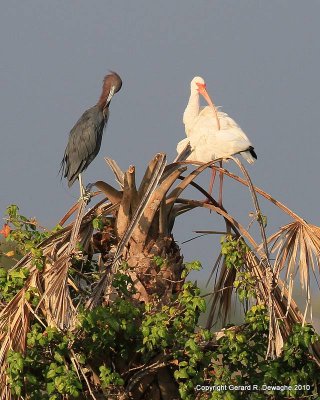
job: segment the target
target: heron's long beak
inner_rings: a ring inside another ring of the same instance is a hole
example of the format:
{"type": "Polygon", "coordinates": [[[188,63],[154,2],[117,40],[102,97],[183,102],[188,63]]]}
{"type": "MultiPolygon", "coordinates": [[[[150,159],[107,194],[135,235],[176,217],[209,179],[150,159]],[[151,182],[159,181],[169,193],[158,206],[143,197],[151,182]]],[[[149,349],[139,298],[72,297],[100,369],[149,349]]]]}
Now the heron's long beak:
{"type": "Polygon", "coordinates": [[[106,101],[106,105],[107,103],[108,105],[111,100],[114,94],[115,90],[115,86],[111,86],[111,87],[108,97],[106,101]]]}
{"type": "Polygon", "coordinates": [[[220,124],[217,110],[215,106],[206,89],[206,85],[205,84],[197,83],[199,93],[204,97],[208,104],[212,109],[214,113],[217,123],[218,128],[220,131],[220,124]]]}

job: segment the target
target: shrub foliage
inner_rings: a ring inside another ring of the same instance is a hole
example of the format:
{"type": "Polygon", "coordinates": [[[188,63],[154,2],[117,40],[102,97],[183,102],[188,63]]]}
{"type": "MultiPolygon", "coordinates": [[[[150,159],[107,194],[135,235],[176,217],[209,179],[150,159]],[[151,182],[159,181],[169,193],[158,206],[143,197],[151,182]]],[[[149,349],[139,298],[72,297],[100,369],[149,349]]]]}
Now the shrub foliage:
{"type": "MultiPolygon", "coordinates": [[[[103,183],[99,188],[113,200],[106,206],[101,202],[85,215],[81,215],[81,200],[78,205],[79,213],[75,223],[63,228],[64,221],[51,231],[42,230],[36,221],[20,215],[18,207],[12,205],[7,210],[7,223],[12,227],[5,240],[12,241],[21,260],[10,270],[0,268],[0,323],[1,399],[13,398],[54,400],[67,399],[183,399],[187,400],[228,399],[317,399],[320,373],[318,351],[319,337],[311,325],[304,323],[294,302],[288,300],[288,294],[280,283],[268,277],[269,260],[251,250],[249,237],[224,209],[213,202],[206,207],[218,212],[228,220],[229,233],[222,237],[220,253],[221,269],[212,296],[213,308],[206,328],[199,325],[199,316],[206,311],[205,297],[196,283],[188,281],[189,272],[202,269],[199,261],[184,263],[171,234],[174,217],[198,205],[195,201],[177,200],[182,190],[181,183],[165,197],[169,188],[168,173],[159,185],[162,191],[151,192],[152,207],[141,210],[146,220],[138,218],[138,230],[133,232],[134,241],[127,240],[116,268],[114,264],[121,241],[139,209],[139,197],[145,196],[146,190],[132,190],[132,166],[123,181],[123,193],[130,189],[129,208],[115,191],[103,183]],[[230,324],[216,332],[210,321],[213,312],[227,314],[232,292],[246,308],[244,323],[238,326],[230,324]],[[163,219],[163,204],[167,204],[167,218],[163,219]],[[72,235],[80,217],[74,243],[72,235]],[[264,277],[259,271],[266,266],[264,277]],[[272,344],[280,339],[285,339],[280,344],[272,344]],[[270,346],[282,350],[272,352],[270,346]],[[153,207],[157,198],[157,208],[153,207]]],[[[171,173],[171,184],[181,175],[182,169],[171,173]]],[[[150,170],[144,180],[150,181],[150,170]]],[[[257,213],[256,222],[263,220],[257,213]]]]}

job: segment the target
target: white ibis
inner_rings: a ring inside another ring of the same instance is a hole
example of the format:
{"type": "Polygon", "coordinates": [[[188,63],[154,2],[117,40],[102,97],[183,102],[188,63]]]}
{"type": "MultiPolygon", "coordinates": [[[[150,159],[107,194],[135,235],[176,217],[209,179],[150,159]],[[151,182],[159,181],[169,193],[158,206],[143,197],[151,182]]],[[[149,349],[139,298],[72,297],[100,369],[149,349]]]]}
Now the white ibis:
{"type": "MultiPolygon", "coordinates": [[[[189,101],[183,116],[183,121],[187,137],[178,143],[176,152],[180,153],[189,141],[192,153],[186,158],[190,160],[204,162],[204,163],[221,158],[225,159],[238,153],[242,155],[249,164],[253,163],[257,156],[251,143],[246,135],[235,121],[229,117],[227,113],[217,110],[213,102],[207,92],[205,82],[203,78],[197,76],[191,81],[190,88],[191,89],[189,101]],[[200,94],[205,98],[209,105],[200,109],[200,94]]],[[[219,203],[221,206],[222,200],[222,185],[223,175],[221,172],[220,177],[220,184],[219,203]]],[[[209,191],[211,193],[215,175],[215,170],[213,170],[209,191]]]]}

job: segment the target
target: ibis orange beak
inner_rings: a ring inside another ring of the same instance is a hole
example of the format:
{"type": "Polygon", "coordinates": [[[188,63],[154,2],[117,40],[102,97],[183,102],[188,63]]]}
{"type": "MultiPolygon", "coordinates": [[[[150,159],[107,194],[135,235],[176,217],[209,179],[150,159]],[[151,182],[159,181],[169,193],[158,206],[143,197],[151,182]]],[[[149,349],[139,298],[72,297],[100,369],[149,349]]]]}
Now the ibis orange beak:
{"type": "Polygon", "coordinates": [[[212,109],[216,118],[218,128],[220,131],[220,124],[216,107],[215,106],[206,89],[206,84],[198,83],[195,84],[198,86],[198,91],[204,98],[212,109]]]}

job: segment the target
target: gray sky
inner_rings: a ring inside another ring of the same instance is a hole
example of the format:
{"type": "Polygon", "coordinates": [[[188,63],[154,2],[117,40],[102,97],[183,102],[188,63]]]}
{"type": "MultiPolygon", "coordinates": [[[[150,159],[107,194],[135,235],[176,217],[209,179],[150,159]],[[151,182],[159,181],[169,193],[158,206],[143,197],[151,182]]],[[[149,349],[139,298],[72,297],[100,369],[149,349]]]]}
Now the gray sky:
{"type": "MultiPolygon", "coordinates": [[[[0,169],[0,210],[2,215],[7,205],[17,203],[24,215],[37,217],[43,225],[53,226],[79,196],[77,182],[70,191],[65,182],[61,183],[57,175],[70,130],[85,109],[96,103],[100,93],[102,79],[109,69],[117,71],[123,79],[123,89],[113,98],[108,126],[99,155],[84,175],[85,183],[101,179],[113,183],[113,176],[105,166],[104,156],[113,157],[123,169],[135,163],[140,177],[148,162],[156,152],[166,152],[170,161],[175,155],[176,143],[185,136],[182,115],[188,99],[190,80],[196,75],[203,76],[215,103],[222,106],[240,125],[254,144],[258,157],[257,162],[248,168],[254,183],[263,188],[314,224],[319,224],[319,181],[318,152],[320,143],[318,121],[319,115],[320,27],[319,22],[320,4],[318,0],[264,1],[260,0],[178,1],[52,1],[2,1],[0,17],[1,68],[0,80],[1,146],[0,169]]],[[[194,229],[219,229],[223,226],[215,216],[201,210],[192,213],[176,226],[176,239],[180,242],[191,237],[194,229]]],[[[251,207],[249,195],[236,185],[225,183],[225,207],[236,216],[241,215],[243,223],[251,207]]],[[[211,237],[182,246],[187,259],[197,258],[203,261],[206,275],[215,256],[211,237]]],[[[263,212],[268,215],[268,234],[288,220],[262,201],[263,212]]],[[[209,180],[208,171],[201,180],[206,186],[209,180]]],[[[197,193],[191,194],[196,200],[202,197],[197,193]]]]}

